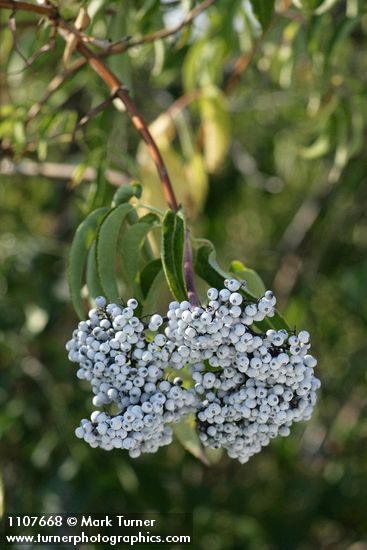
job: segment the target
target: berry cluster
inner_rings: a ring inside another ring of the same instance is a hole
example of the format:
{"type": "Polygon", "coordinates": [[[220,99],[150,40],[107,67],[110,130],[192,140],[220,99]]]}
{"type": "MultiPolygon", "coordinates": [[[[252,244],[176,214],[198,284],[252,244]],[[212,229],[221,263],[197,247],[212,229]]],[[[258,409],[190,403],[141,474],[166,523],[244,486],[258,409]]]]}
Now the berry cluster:
{"type": "Polygon", "coordinates": [[[241,295],[241,283],[236,280],[225,280],[225,289],[219,290],[210,287],[208,291],[209,304],[205,307],[193,307],[187,302],[172,302],[169,307],[166,334],[169,339],[175,342],[177,348],[172,355],[172,365],[179,369],[184,364],[189,364],[196,391],[202,400],[197,415],[197,425],[201,441],[206,446],[214,448],[224,447],[231,458],[237,458],[242,464],[278,435],[288,436],[292,422],[309,419],[316,401],[316,391],[321,383],[314,377],[313,370],[317,363],[315,358],[308,354],[310,347],[308,332],[302,331],[297,335],[291,335],[285,330],[269,330],[264,334],[252,329],[252,324],[274,316],[276,300],[272,292],[268,290],[263,297],[254,304],[241,295]]]}
{"type": "Polygon", "coordinates": [[[117,408],[117,413],[113,415],[97,410],[92,413],[90,420],[84,419],[76,430],[76,436],[83,439],[93,447],[100,447],[106,450],[121,448],[128,450],[131,457],[137,457],[143,452],[156,452],[160,446],[169,444],[172,440],[172,430],[169,425],[197,408],[197,399],[193,390],[185,390],[179,377],[171,382],[165,379],[164,375],[172,353],[172,345],[163,334],[159,334],[158,330],[164,321],[160,315],[152,315],[147,326],[133,313],[139,305],[135,299],[128,300],[127,307],[122,308],[115,304],[107,304],[103,296],[96,299],[96,308],[91,310],[87,321],[80,322],[71,339],[66,345],[70,360],[79,364],[77,374],[78,378],[89,382],[94,393],[93,404],[97,408],[109,406],[117,408]],[[145,329],[149,331],[148,339],[145,329]]]}
{"type": "Polygon", "coordinates": [[[241,293],[244,283],[229,278],[221,290],[210,288],[207,294],[209,300],[207,306],[195,306],[186,301],[170,303],[166,319],[155,313],[145,325],[133,312],[138,305],[135,299],[129,300],[125,308],[108,303],[101,297],[96,300],[96,308],[90,311],[88,321],[80,323],[67,345],[70,360],[79,363],[78,377],[89,381],[94,393],[93,404],[98,408],[116,403],[120,411],[113,417],[106,412],[94,411],[90,420],[83,420],[75,433],[94,447],[127,449],[133,458],[144,452],[154,452],[161,446],[171,442],[172,432],[169,424],[180,420],[190,412],[195,412],[199,436],[204,446],[226,449],[229,456],[243,463],[269,443],[273,437],[289,435],[292,423],[310,419],[316,400],[316,392],[321,382],[312,374],[317,360],[309,353],[310,345],[308,332],[302,331],[297,335],[283,329],[260,332],[258,323],[274,316],[276,300],[272,292],[268,290],[260,300],[250,300],[241,293]],[[171,370],[187,367],[195,387],[188,389],[183,388],[181,379],[168,380],[171,370]]]}

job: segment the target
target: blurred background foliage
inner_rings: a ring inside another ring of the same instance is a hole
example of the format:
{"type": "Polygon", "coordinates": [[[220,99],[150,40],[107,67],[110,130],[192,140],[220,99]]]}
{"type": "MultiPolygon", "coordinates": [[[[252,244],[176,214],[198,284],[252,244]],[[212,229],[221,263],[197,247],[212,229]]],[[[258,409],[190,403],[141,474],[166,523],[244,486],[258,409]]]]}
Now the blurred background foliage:
{"type": "MultiPolygon", "coordinates": [[[[367,17],[364,0],[279,0],[270,14],[273,2],[252,2],[262,22],[262,29],[248,1],[218,0],[178,33],[108,58],[107,63],[126,84],[152,130],[162,150],[179,197],[188,210],[195,235],[209,238],[217,245],[219,261],[225,268],[235,257],[257,270],[279,297],[280,306],[292,324],[311,330],[322,388],[316,413],[310,423],[297,427],[287,440],[276,441],[244,467],[226,458],[208,469],[176,444],[134,461],[118,450],[111,453],[89,447],[74,437],[74,428],[91,410],[89,399],[66,356],[64,345],[77,321],[69,301],[65,273],[66,256],[76,227],[93,206],[108,204],[115,188],[109,184],[137,178],[144,184],[143,200],[163,207],[159,182],[146,152],[125,115],[112,103],[81,127],[75,124],[109,96],[102,83],[87,66],[77,71],[43,102],[48,87],[66,70],[61,63],[64,42],[60,39],[28,67],[24,61],[48,41],[49,28],[30,14],[17,14],[16,44],[8,27],[9,14],[1,9],[0,228],[0,347],[1,359],[0,416],[3,507],[9,512],[193,511],[195,520],[195,548],[228,549],[366,550],[367,509],[366,332],[367,310],[367,199],[366,172],[367,17]]],[[[189,1],[126,0],[122,1],[91,0],[87,2],[91,23],[86,32],[101,39],[133,40],[178,23],[196,3],[189,1]]],[[[63,15],[74,19],[82,2],[59,1],[63,15]]],[[[69,67],[79,58],[73,52],[69,67]]]]}

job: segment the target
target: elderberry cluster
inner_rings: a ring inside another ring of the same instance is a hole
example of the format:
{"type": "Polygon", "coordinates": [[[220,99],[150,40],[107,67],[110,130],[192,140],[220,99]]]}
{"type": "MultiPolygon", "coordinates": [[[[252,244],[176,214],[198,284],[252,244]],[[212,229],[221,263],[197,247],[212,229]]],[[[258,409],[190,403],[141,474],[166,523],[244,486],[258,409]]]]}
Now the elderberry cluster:
{"type": "Polygon", "coordinates": [[[253,329],[252,324],[274,317],[276,300],[272,292],[268,291],[257,302],[248,300],[240,293],[241,283],[234,279],[225,281],[225,288],[219,291],[213,288],[208,290],[209,304],[204,307],[196,307],[186,302],[172,302],[169,307],[166,336],[177,345],[172,355],[172,365],[178,369],[187,363],[195,383],[194,389],[201,398],[201,403],[197,413],[197,425],[201,441],[206,446],[214,448],[224,447],[231,458],[236,458],[242,463],[246,462],[275,436],[289,436],[291,423],[309,419],[316,401],[316,391],[321,384],[312,372],[317,360],[310,353],[309,332],[301,331],[298,335],[290,334],[285,330],[267,330],[266,334],[253,329]]]}
{"type": "Polygon", "coordinates": [[[79,364],[77,375],[79,379],[86,380],[90,383],[94,396],[92,401],[94,406],[99,408],[108,406],[116,409],[116,414],[111,414],[104,411],[97,410],[92,413],[90,420],[84,418],[76,431],[76,436],[83,439],[93,447],[100,447],[106,450],[121,448],[128,450],[131,457],[138,457],[141,453],[156,452],[160,446],[169,444],[172,440],[172,430],[169,424],[180,421],[184,415],[197,409],[195,393],[192,389],[188,390],[183,388],[181,379],[177,378],[171,382],[165,379],[165,370],[169,364],[173,346],[163,334],[157,333],[164,320],[158,315],[152,315],[146,326],[134,313],[139,303],[134,299],[130,299],[124,309],[115,304],[107,304],[103,296],[96,299],[96,308],[91,310],[87,321],[80,322],[71,339],[66,345],[70,360],[79,364]],[[149,330],[149,338],[145,330],[149,330]]]}
{"type": "Polygon", "coordinates": [[[194,411],[200,440],[204,446],[225,449],[229,457],[245,462],[277,436],[288,436],[293,422],[310,419],[316,400],[316,392],[321,383],[312,372],[318,361],[309,353],[310,339],[308,332],[290,333],[286,329],[261,331],[261,323],[266,319],[275,317],[276,298],[269,290],[258,300],[248,298],[242,291],[245,283],[228,278],[223,289],[210,288],[207,293],[209,304],[202,306],[193,305],[186,301],[170,303],[166,318],[154,313],[145,323],[135,314],[139,303],[131,298],[125,307],[107,303],[103,297],[96,298],[96,308],[90,311],[88,320],[79,324],[67,346],[70,360],[79,364],[78,378],[89,381],[94,394],[93,405],[99,409],[92,413],[90,420],[83,419],[75,434],[93,446],[105,449],[122,448],[127,450],[132,458],[146,452],[156,452],[160,446],[169,444],[172,440],[171,425],[194,411]],[[187,367],[193,383],[193,388],[184,388],[180,378],[172,378],[172,371],[187,367]]]}

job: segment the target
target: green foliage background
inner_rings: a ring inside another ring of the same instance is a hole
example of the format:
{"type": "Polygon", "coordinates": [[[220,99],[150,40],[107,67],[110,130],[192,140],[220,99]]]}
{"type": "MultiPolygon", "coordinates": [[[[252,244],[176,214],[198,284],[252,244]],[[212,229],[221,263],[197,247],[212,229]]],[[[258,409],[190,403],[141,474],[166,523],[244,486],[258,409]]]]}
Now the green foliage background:
{"type": "MultiPolygon", "coordinates": [[[[71,143],[74,123],[108,95],[95,74],[85,67],[62,87],[27,125],[26,112],[42,95],[56,71],[61,71],[62,39],[57,40],[56,50],[43,54],[27,71],[7,29],[1,31],[0,218],[0,410],[2,489],[6,512],[67,512],[193,511],[195,522],[195,548],[267,550],[274,549],[366,550],[367,485],[366,358],[367,284],[367,202],[366,171],[367,19],[363,1],[297,1],[291,8],[281,1],[264,36],[245,2],[220,0],[177,36],[109,58],[108,64],[129,87],[145,118],[157,126],[155,134],[167,160],[178,193],[190,213],[194,235],[211,239],[216,244],[219,262],[225,267],[236,257],[257,271],[275,292],[290,323],[311,330],[322,388],[314,418],[306,425],[297,426],[286,440],[276,441],[244,467],[226,458],[208,469],[176,443],[154,455],[133,460],[117,450],[110,453],[91,448],[74,437],[74,428],[91,410],[89,395],[74,376],[75,367],[67,361],[64,345],[77,321],[69,301],[65,272],[66,258],[75,229],[91,208],[108,204],[114,191],[103,177],[109,167],[144,183],[143,200],[161,205],[160,191],[144,151],[125,114],[112,105],[85,126],[71,143]],[[27,160],[77,165],[72,184],[62,179],[9,174],[9,155],[17,167],[27,160]],[[254,50],[251,62],[230,94],[222,93],[238,58],[254,50]],[[198,97],[172,119],[163,114],[176,99],[196,91],[198,97]],[[98,176],[91,182],[83,181],[86,166],[95,168],[98,176]]],[[[90,0],[91,34],[115,40],[125,35],[142,36],[177,20],[193,2],[125,1],[90,0]]],[[[47,40],[47,28],[30,26],[31,15],[18,15],[18,46],[27,57],[47,40]]],[[[64,15],[75,17],[79,2],[60,2],[64,15]]],[[[1,25],[6,26],[8,14],[0,12],[1,25]]]]}

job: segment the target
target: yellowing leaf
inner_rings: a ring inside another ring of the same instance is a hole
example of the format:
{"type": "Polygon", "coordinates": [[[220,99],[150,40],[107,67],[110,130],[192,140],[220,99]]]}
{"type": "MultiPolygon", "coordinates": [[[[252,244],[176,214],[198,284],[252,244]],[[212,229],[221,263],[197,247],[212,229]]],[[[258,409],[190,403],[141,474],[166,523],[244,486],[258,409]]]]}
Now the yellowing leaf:
{"type": "Polygon", "coordinates": [[[204,452],[204,450],[196,430],[195,421],[194,415],[189,415],[183,420],[178,424],[174,425],[173,430],[174,434],[185,449],[202,462],[209,467],[210,463],[204,452]]]}
{"type": "Polygon", "coordinates": [[[199,208],[200,211],[204,204],[208,191],[208,175],[206,170],[203,156],[199,153],[194,153],[191,158],[185,166],[185,179],[189,192],[184,202],[188,208],[189,211],[192,212],[199,208]]]}
{"type": "Polygon", "coordinates": [[[211,465],[215,465],[215,464],[219,463],[222,458],[224,453],[224,449],[222,448],[215,449],[211,448],[205,448],[205,454],[207,458],[211,465]]]}
{"type": "MultiPolygon", "coordinates": [[[[142,142],[138,147],[137,156],[137,162],[139,166],[140,174],[139,174],[143,189],[142,201],[154,207],[164,210],[168,207],[163,193],[161,181],[157,172],[156,167],[151,158],[145,143],[142,142]]],[[[166,145],[165,147],[160,147],[160,151],[164,161],[173,186],[174,190],[179,202],[183,202],[183,194],[185,183],[183,180],[184,169],[184,165],[182,160],[172,147],[166,145]]]]}
{"type": "MultiPolygon", "coordinates": [[[[202,157],[196,152],[186,163],[180,154],[176,152],[171,143],[177,133],[173,119],[169,115],[165,114],[157,118],[150,126],[150,130],[159,148],[164,161],[179,203],[184,205],[191,218],[197,215],[201,210],[204,204],[208,187],[207,175],[202,157]]],[[[140,179],[143,189],[142,201],[163,210],[167,209],[167,204],[163,194],[161,182],[155,165],[144,142],[140,142],[137,152],[137,161],[140,171],[140,179]]]]}
{"type": "Polygon", "coordinates": [[[226,157],[230,141],[230,121],[227,100],[222,92],[217,88],[213,86],[207,86],[204,90],[202,95],[199,100],[199,106],[202,119],[203,134],[204,140],[204,157],[206,167],[209,173],[215,173],[220,169],[226,157]]]}
{"type": "Polygon", "coordinates": [[[151,123],[149,128],[156,141],[160,147],[164,147],[170,144],[176,135],[176,131],[173,117],[167,113],[164,113],[158,116],[156,120],[151,123]]]}

